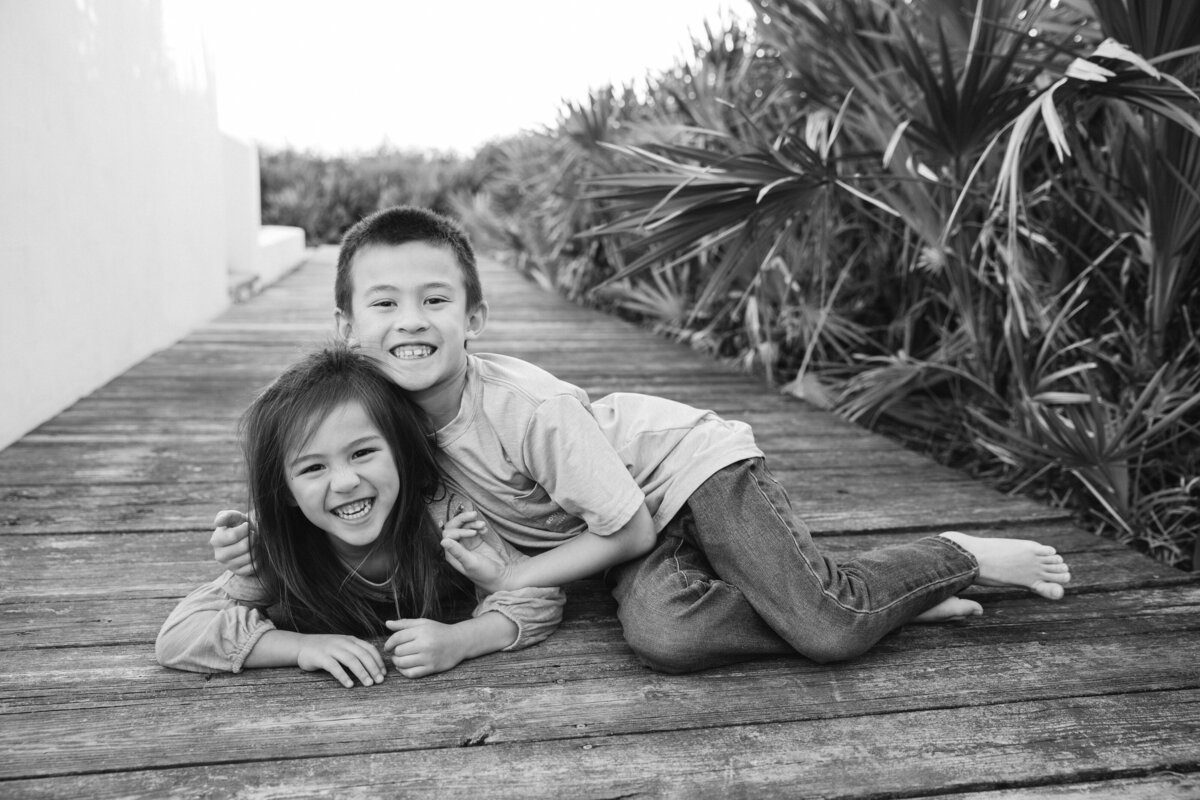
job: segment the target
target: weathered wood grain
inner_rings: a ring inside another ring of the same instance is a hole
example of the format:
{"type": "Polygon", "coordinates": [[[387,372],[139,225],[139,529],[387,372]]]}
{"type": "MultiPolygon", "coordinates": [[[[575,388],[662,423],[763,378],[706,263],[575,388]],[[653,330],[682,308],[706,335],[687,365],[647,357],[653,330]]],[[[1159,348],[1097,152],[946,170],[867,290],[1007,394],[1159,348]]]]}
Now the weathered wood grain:
{"type": "Polygon", "coordinates": [[[612,598],[598,578],[570,585],[563,627],[549,640],[525,651],[493,654],[415,683],[393,674],[382,686],[344,690],[326,675],[287,668],[208,676],[163,669],[154,660],[153,641],[166,614],[186,591],[216,575],[207,542],[216,510],[244,506],[236,421],[248,398],[296,356],[332,336],[332,270],[327,249],[319,259],[130,370],[0,454],[0,795],[6,797],[412,796],[417,797],[770,797],[1171,798],[1196,796],[1200,700],[1200,581],[1072,526],[1065,512],[1006,495],[763,385],[759,379],[624,322],[566,304],[492,263],[483,264],[492,320],[478,348],[527,357],[598,396],[611,391],[648,391],[750,422],[771,466],[827,552],[837,558],[955,527],[986,535],[1036,538],[1056,547],[1072,564],[1073,580],[1065,600],[1051,604],[1020,589],[970,589],[986,613],[962,624],[908,625],[850,663],[820,666],[798,657],[763,659],[692,675],[666,676],[644,669],[623,641],[612,598]]]}
{"type": "MultiPolygon", "coordinates": [[[[8,579],[0,587],[0,604],[68,598],[177,597],[218,574],[209,544],[210,528],[193,530],[22,536],[0,548],[0,565],[8,579]],[[119,569],[123,564],[138,564],[137,570],[119,569]]],[[[1135,585],[1156,586],[1192,581],[1191,576],[1148,559],[1131,559],[1123,546],[1068,527],[1043,525],[1019,530],[993,528],[973,531],[976,536],[1020,536],[1048,543],[1069,559],[1073,570],[1072,593],[1098,588],[1135,585]]],[[[822,552],[839,561],[846,561],[868,551],[938,533],[935,529],[910,532],[852,533],[816,537],[822,552]]],[[[983,590],[992,595],[1019,595],[1021,591],[990,588],[983,590]]]]}
{"type": "MultiPolygon", "coordinates": [[[[230,737],[220,754],[227,766],[197,769],[184,781],[159,774],[143,776],[157,791],[188,786],[274,796],[377,792],[388,796],[505,797],[723,796],[756,797],[788,787],[788,797],[829,797],[835,786],[838,796],[907,796],[936,785],[945,791],[1060,783],[1078,774],[1119,777],[1194,758],[1189,737],[1200,709],[1200,692],[1190,690],[1021,702],[977,708],[953,708],[758,725],[621,734],[517,744],[497,741],[495,728],[483,720],[461,747],[403,750],[390,742],[371,755],[257,763],[267,742],[285,730],[318,727],[309,707],[294,707],[264,739],[247,745],[244,730],[235,720],[220,725],[220,735],[230,737]],[[1030,725],[1036,725],[1041,734],[1031,738],[1030,725]]],[[[192,736],[162,738],[158,749],[165,754],[190,744],[192,736]]],[[[102,796],[111,777],[88,778],[89,796],[102,796]]],[[[384,732],[367,725],[354,732],[361,738],[384,732]]],[[[384,729],[393,711],[382,702],[379,715],[384,729]]],[[[124,792],[135,788],[117,777],[124,792]]]]}

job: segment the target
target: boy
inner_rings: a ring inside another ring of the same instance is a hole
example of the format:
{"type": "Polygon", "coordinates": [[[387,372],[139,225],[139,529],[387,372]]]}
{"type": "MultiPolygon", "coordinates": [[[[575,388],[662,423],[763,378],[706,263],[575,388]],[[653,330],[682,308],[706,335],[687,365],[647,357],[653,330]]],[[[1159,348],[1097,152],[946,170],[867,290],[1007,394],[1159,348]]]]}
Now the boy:
{"type": "MultiPolygon", "coordinates": [[[[467,354],[466,344],[482,332],[488,319],[473,251],[464,233],[453,222],[420,208],[394,208],[369,216],[346,233],[339,256],[335,289],[339,335],[369,351],[428,414],[437,432],[439,459],[447,483],[470,498],[499,536],[522,548],[543,550],[514,570],[499,569],[453,540],[442,542],[452,563],[487,590],[558,585],[607,569],[626,639],[643,663],[660,671],[685,672],[760,656],[798,653],[822,662],[854,657],[904,622],[954,619],[983,612],[979,604],[953,596],[972,583],[1025,586],[1050,599],[1061,597],[1070,572],[1052,548],[1021,540],[981,539],[953,532],[879,550],[840,566],[820,554],[765,464],[748,426],[660,398],[618,393],[592,403],[583,391],[520,359],[490,354],[467,354]]],[[[218,559],[233,570],[243,566],[245,528],[213,532],[218,559]]]]}

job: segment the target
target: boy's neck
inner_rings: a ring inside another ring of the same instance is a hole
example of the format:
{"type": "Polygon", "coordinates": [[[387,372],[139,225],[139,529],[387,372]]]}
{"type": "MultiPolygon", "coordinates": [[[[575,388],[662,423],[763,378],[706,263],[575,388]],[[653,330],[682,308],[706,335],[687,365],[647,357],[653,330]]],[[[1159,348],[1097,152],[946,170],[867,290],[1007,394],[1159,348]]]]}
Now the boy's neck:
{"type": "Polygon", "coordinates": [[[410,394],[413,399],[429,418],[435,430],[440,430],[450,423],[459,413],[466,384],[467,365],[465,359],[461,369],[449,380],[437,384],[424,391],[410,394]]]}

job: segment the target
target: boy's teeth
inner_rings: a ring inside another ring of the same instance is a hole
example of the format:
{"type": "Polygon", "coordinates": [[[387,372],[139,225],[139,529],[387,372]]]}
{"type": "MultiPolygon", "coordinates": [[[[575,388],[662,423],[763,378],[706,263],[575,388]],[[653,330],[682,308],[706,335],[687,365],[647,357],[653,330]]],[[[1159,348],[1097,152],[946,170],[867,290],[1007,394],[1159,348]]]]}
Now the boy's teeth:
{"type": "Polygon", "coordinates": [[[427,345],[401,345],[392,349],[393,355],[401,359],[415,359],[427,357],[433,353],[433,348],[427,345]]]}
{"type": "Polygon", "coordinates": [[[369,499],[358,501],[341,506],[333,510],[333,513],[344,519],[356,519],[366,515],[372,506],[373,501],[369,499]]]}

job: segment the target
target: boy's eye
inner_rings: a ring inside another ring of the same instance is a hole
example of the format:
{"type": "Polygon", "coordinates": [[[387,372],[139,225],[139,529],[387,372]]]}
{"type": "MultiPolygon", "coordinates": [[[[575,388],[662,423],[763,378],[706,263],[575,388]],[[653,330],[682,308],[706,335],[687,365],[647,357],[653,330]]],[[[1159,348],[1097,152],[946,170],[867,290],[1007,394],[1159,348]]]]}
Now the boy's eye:
{"type": "Polygon", "coordinates": [[[388,299],[383,299],[372,302],[369,307],[376,307],[389,308],[395,306],[395,301],[388,299]]]}
{"type": "Polygon", "coordinates": [[[427,304],[435,305],[442,304],[450,302],[449,298],[441,297],[432,297],[425,300],[427,304]]]}

